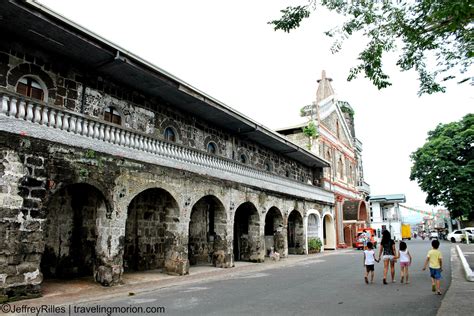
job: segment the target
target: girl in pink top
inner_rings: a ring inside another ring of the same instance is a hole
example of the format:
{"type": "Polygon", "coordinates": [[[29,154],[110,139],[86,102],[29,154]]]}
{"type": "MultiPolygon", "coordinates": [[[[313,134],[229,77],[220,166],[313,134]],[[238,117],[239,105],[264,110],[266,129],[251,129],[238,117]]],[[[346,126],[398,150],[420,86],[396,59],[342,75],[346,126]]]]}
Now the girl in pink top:
{"type": "Polygon", "coordinates": [[[407,246],[405,242],[401,241],[399,247],[399,255],[401,271],[401,283],[403,283],[405,278],[405,283],[410,283],[409,280],[408,267],[411,265],[412,259],[410,252],[407,250],[407,246]]]}

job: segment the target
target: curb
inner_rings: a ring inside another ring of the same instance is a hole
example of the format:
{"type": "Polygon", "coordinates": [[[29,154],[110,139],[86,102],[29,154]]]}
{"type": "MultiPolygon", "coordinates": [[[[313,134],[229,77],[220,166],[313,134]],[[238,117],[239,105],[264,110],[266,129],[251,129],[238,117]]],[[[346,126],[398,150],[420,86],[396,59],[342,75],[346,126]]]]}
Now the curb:
{"type": "Polygon", "coordinates": [[[474,282],[474,274],[467,261],[463,254],[461,249],[460,249],[459,245],[456,245],[456,249],[459,257],[461,261],[462,266],[464,270],[466,279],[471,282],[474,282]]]}

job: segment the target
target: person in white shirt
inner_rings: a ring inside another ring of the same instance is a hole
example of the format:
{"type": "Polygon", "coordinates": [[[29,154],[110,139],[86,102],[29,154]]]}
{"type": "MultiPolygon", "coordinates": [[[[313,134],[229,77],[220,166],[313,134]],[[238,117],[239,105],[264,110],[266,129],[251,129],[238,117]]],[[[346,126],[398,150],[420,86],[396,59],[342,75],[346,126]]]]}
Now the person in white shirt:
{"type": "Polygon", "coordinates": [[[371,241],[367,242],[367,248],[364,252],[364,259],[365,275],[364,280],[365,278],[365,283],[368,284],[369,283],[368,278],[370,272],[371,279],[371,283],[373,283],[374,277],[374,268],[375,262],[379,262],[379,261],[375,259],[375,253],[373,249],[373,245],[371,241]]]}
{"type": "Polygon", "coordinates": [[[399,247],[399,255],[401,271],[401,283],[404,283],[404,278],[406,284],[410,283],[409,280],[408,267],[411,265],[412,259],[410,252],[407,250],[407,246],[405,242],[401,241],[399,247]]]}

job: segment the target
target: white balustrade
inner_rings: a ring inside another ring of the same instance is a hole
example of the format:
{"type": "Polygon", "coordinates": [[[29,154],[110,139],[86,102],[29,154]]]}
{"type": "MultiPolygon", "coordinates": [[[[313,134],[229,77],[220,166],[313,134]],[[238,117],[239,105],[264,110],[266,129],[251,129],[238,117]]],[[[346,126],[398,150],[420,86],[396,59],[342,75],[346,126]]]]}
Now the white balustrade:
{"type": "Polygon", "coordinates": [[[39,105],[34,105],[34,109],[33,114],[34,112],[33,122],[35,123],[39,123],[41,120],[41,106],[39,105]]]}
{"type": "Polygon", "coordinates": [[[63,129],[63,115],[64,117],[63,113],[62,113],[58,111],[56,119],[56,126],[54,126],[58,129],[63,129]]]}
{"type": "Polygon", "coordinates": [[[83,134],[82,133],[82,127],[83,129],[82,121],[83,119],[79,117],[77,118],[76,119],[76,128],[75,133],[79,135],[83,134]]]}
{"type": "Polygon", "coordinates": [[[53,127],[55,127],[56,123],[56,111],[55,109],[51,109],[49,112],[48,122],[48,126],[53,127]]]}
{"type": "Polygon", "coordinates": [[[48,108],[45,106],[44,105],[41,109],[41,121],[40,123],[44,125],[48,125],[48,108]]]}
{"type": "Polygon", "coordinates": [[[9,103],[9,97],[4,95],[2,95],[2,98],[0,108],[0,114],[3,115],[7,115],[8,111],[9,103]]]}
{"type": "Polygon", "coordinates": [[[26,102],[24,100],[20,100],[20,102],[18,104],[18,112],[17,117],[20,119],[25,119],[26,111],[26,102]]]}
{"type": "Polygon", "coordinates": [[[16,99],[12,99],[10,102],[9,111],[9,116],[14,117],[16,117],[17,111],[17,101],[16,99]]]}

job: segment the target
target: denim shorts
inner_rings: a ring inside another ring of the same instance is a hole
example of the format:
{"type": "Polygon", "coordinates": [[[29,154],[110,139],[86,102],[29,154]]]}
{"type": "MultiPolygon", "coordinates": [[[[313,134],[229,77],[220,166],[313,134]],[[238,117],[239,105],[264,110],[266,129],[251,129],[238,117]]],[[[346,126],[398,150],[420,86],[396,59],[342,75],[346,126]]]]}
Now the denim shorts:
{"type": "Polygon", "coordinates": [[[438,280],[442,278],[441,275],[441,269],[437,268],[439,269],[429,268],[430,270],[430,275],[433,279],[438,280]]]}

